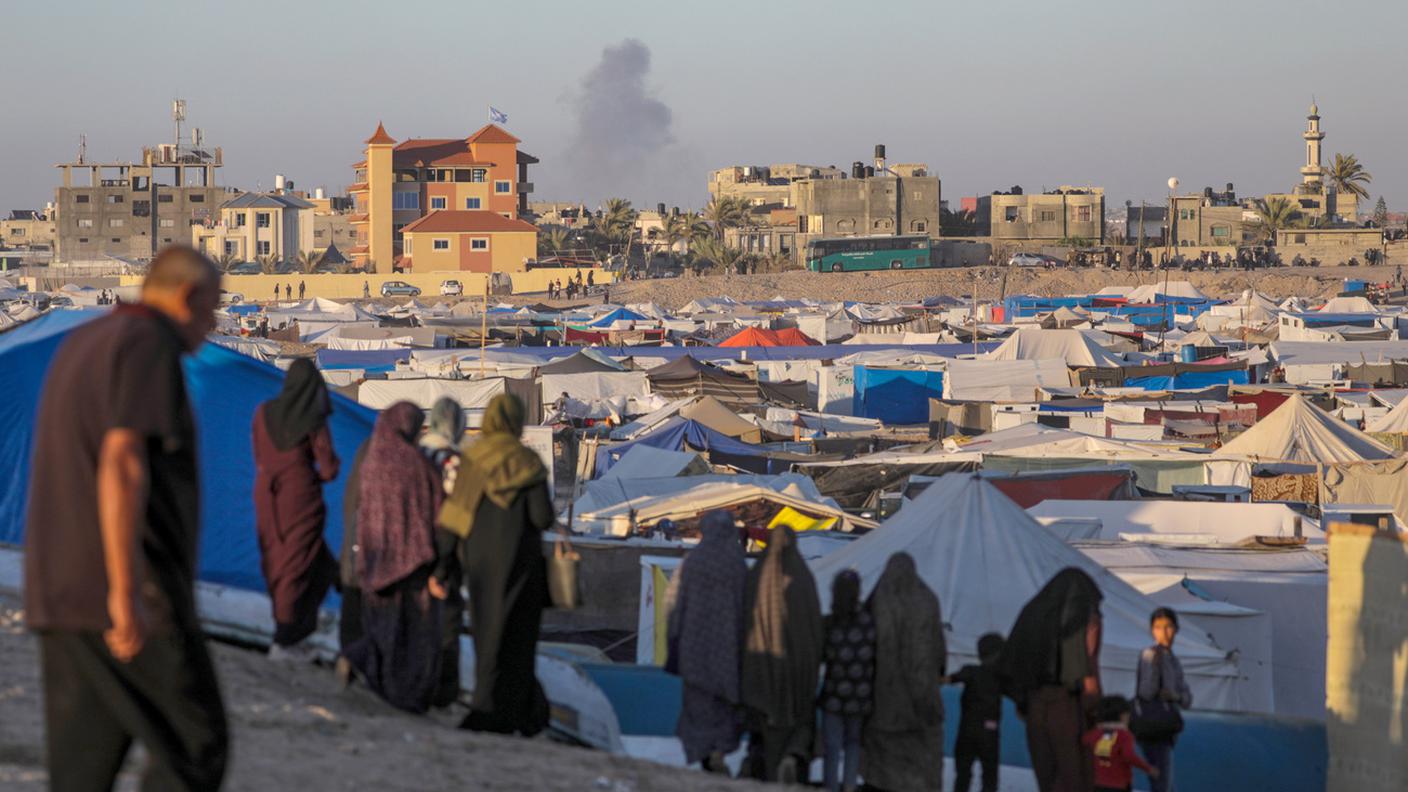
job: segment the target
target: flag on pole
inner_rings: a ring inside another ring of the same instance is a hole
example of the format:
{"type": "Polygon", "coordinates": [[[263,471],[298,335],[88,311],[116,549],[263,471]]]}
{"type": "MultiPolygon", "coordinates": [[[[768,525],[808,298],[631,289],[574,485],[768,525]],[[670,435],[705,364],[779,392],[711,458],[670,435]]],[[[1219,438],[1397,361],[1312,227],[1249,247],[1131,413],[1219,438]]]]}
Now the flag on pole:
{"type": "Polygon", "coordinates": [[[506,124],[508,121],[508,117],[506,114],[490,105],[489,110],[489,114],[491,123],[502,124],[506,124]]]}

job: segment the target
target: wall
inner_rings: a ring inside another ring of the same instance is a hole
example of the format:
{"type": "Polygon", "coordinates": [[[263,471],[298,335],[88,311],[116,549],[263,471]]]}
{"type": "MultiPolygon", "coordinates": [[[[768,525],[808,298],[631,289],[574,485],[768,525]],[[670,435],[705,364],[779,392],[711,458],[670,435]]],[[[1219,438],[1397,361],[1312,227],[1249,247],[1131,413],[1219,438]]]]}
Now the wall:
{"type": "Polygon", "coordinates": [[[493,271],[515,273],[523,269],[524,260],[536,258],[537,234],[530,232],[495,232],[489,233],[433,232],[423,231],[404,235],[411,246],[405,256],[411,260],[411,269],[432,272],[442,271],[485,272],[493,271]],[[471,239],[489,238],[488,251],[472,251],[471,239]],[[433,245],[434,239],[448,239],[449,249],[436,251],[433,245]]]}
{"type": "Polygon", "coordinates": [[[1016,195],[998,194],[977,197],[978,234],[1004,240],[1055,240],[1071,237],[1083,237],[1099,245],[1104,239],[1104,197],[1102,192],[1081,193],[1029,194],[1016,195]],[[1009,208],[1015,209],[1016,219],[1007,220],[1009,208]],[[1080,220],[1080,213],[1083,209],[1089,214],[1089,220],[1080,220]],[[1049,214],[1051,219],[1042,219],[1049,214]]]}
{"type": "MultiPolygon", "coordinates": [[[[242,294],[246,301],[261,302],[270,300],[275,286],[291,285],[296,297],[300,281],[306,284],[306,298],[319,297],[346,299],[361,299],[363,292],[363,283],[367,284],[373,297],[378,297],[381,284],[387,281],[401,281],[422,288],[422,299],[439,297],[440,283],[449,279],[460,280],[467,298],[483,295],[486,274],[453,271],[416,273],[342,274],[225,275],[221,285],[226,291],[242,294]]],[[[548,281],[576,275],[576,269],[542,268],[524,272],[510,273],[514,294],[528,294],[545,292],[548,281]]],[[[599,285],[612,282],[615,274],[596,268],[593,281],[599,285]]],[[[121,276],[120,286],[139,286],[142,276],[121,276]]],[[[582,270],[584,282],[588,271],[582,270]]]]}

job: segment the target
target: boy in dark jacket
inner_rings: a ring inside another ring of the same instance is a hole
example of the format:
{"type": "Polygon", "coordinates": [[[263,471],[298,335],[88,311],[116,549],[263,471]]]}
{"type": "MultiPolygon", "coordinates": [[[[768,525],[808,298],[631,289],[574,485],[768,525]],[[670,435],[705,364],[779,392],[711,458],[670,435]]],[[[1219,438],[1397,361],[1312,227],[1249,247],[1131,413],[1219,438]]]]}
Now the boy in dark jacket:
{"type": "Polygon", "coordinates": [[[972,781],[972,766],[975,759],[980,763],[982,770],[982,792],[996,792],[998,785],[1000,743],[999,738],[1002,694],[994,666],[1002,651],[1005,642],[1001,635],[990,633],[982,636],[977,645],[980,664],[965,666],[945,681],[964,685],[961,701],[961,716],[954,752],[956,771],[955,792],[967,792],[972,781]]]}
{"type": "Polygon", "coordinates": [[[1083,736],[1083,742],[1093,754],[1095,792],[1129,792],[1132,788],[1133,768],[1138,768],[1153,778],[1158,778],[1158,770],[1146,762],[1135,749],[1135,740],[1128,727],[1131,709],[1128,700],[1121,696],[1109,696],[1100,700],[1096,708],[1098,724],[1083,736]]]}

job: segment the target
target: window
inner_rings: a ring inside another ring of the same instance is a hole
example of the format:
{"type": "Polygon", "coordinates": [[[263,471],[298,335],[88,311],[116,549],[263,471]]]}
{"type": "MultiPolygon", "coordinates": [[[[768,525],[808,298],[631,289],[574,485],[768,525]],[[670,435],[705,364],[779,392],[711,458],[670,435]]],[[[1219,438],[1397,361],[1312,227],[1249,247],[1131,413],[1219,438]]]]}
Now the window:
{"type": "Polygon", "coordinates": [[[224,253],[227,255],[233,256],[237,254],[237,243],[233,241],[224,241],[224,253]]]}
{"type": "Polygon", "coordinates": [[[403,250],[405,254],[410,255],[413,251],[413,238],[405,238],[403,246],[403,250]]]}
{"type": "Polygon", "coordinates": [[[256,227],[261,228],[268,228],[271,224],[270,213],[266,212],[256,213],[256,227]]]}
{"type": "Polygon", "coordinates": [[[86,194],[79,194],[75,196],[75,203],[86,204],[90,202],[90,196],[86,194]]]}
{"type": "Polygon", "coordinates": [[[173,203],[173,196],[169,194],[161,194],[157,196],[158,203],[173,203]]]}
{"type": "Polygon", "coordinates": [[[1091,211],[1092,207],[1088,206],[1076,206],[1076,222],[1091,222],[1091,211]]]}
{"type": "Polygon", "coordinates": [[[119,228],[125,226],[125,221],[121,218],[110,218],[107,225],[111,228],[119,228]]]}
{"type": "Polygon", "coordinates": [[[314,232],[314,237],[320,239],[324,236],[324,229],[316,229],[314,232]]]}
{"type": "Polygon", "coordinates": [[[205,196],[201,194],[190,194],[188,197],[188,201],[192,203],[204,203],[205,196]]]}
{"type": "Polygon", "coordinates": [[[94,224],[92,218],[77,218],[77,227],[82,228],[92,228],[94,224]]]}
{"type": "Polygon", "coordinates": [[[481,207],[481,199],[477,197],[469,197],[465,199],[465,210],[479,210],[481,207]]]}
{"type": "Polygon", "coordinates": [[[256,242],[256,247],[258,255],[269,255],[271,251],[271,242],[264,240],[256,242]]]}
{"type": "Polygon", "coordinates": [[[1017,222],[1020,218],[1020,208],[1015,206],[1005,207],[1004,218],[1005,222],[1012,223],[1017,222]]]}
{"type": "Polygon", "coordinates": [[[1306,240],[1306,235],[1302,233],[1303,234],[1294,234],[1294,242],[1297,244],[1305,244],[1306,240]]]}
{"type": "Polygon", "coordinates": [[[489,248],[489,240],[486,238],[473,238],[471,241],[471,250],[478,251],[487,251],[489,248]]]}
{"type": "Polygon", "coordinates": [[[510,193],[512,190],[512,185],[510,181],[504,180],[498,180],[494,182],[495,189],[495,193],[500,194],[510,193]]]}
{"type": "Polygon", "coordinates": [[[1056,212],[1053,210],[1041,210],[1039,216],[1041,222],[1055,222],[1056,218],[1056,212]]]}
{"type": "Polygon", "coordinates": [[[1230,228],[1226,226],[1213,226],[1211,232],[1213,237],[1223,239],[1230,237],[1230,228]]]}
{"type": "Polygon", "coordinates": [[[163,218],[159,220],[159,227],[165,228],[174,227],[174,219],[168,218],[163,218]]]}
{"type": "Polygon", "coordinates": [[[119,238],[112,238],[109,240],[113,243],[120,243],[122,240],[119,238]]]}
{"type": "Polygon", "coordinates": [[[78,239],[79,243],[85,244],[89,242],[89,239],[85,237],[82,237],[78,239]]]}
{"type": "Polygon", "coordinates": [[[237,228],[246,226],[247,220],[247,214],[244,212],[238,212],[233,215],[234,222],[233,225],[237,228]]]}
{"type": "Polygon", "coordinates": [[[911,231],[917,233],[927,233],[927,225],[925,221],[919,220],[911,221],[911,231]]]}
{"type": "Polygon", "coordinates": [[[471,170],[471,174],[470,181],[476,183],[482,183],[486,181],[487,175],[486,169],[478,168],[471,170]]]}
{"type": "Polygon", "coordinates": [[[447,198],[440,196],[430,198],[430,208],[433,210],[442,210],[446,209],[447,198]]]}
{"type": "Polygon", "coordinates": [[[449,250],[450,246],[450,239],[438,238],[433,240],[432,245],[433,250],[449,250]]]}
{"type": "Polygon", "coordinates": [[[454,169],[454,182],[470,182],[470,169],[454,169]]]}
{"type": "Polygon", "coordinates": [[[151,202],[148,200],[134,200],[132,203],[132,215],[136,217],[146,217],[150,216],[151,210],[151,202]]]}
{"type": "Polygon", "coordinates": [[[25,236],[25,229],[20,227],[14,227],[10,229],[11,236],[25,236]]]}
{"type": "Polygon", "coordinates": [[[418,192],[397,192],[393,194],[393,210],[416,210],[420,209],[419,198],[418,192]]]}
{"type": "Polygon", "coordinates": [[[119,204],[125,202],[125,196],[114,194],[106,196],[106,203],[111,204],[119,204]]]}

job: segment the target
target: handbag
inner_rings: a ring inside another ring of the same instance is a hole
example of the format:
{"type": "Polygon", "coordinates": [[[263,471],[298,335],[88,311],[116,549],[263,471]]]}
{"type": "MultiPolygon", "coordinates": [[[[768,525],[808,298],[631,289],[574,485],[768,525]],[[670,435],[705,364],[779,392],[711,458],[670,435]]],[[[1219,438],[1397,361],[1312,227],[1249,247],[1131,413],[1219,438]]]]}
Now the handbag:
{"type": "Polygon", "coordinates": [[[581,607],[583,600],[579,571],[581,556],[573,547],[566,531],[562,531],[559,540],[555,542],[553,552],[546,557],[548,592],[552,607],[564,610],[571,610],[581,607]]]}
{"type": "MultiPolygon", "coordinates": [[[[1159,682],[1155,699],[1144,699],[1136,695],[1131,704],[1130,730],[1137,740],[1145,742],[1172,742],[1185,726],[1179,708],[1175,702],[1166,700],[1160,695],[1163,691],[1161,658],[1156,657],[1159,682]]],[[[1137,674],[1137,692],[1139,674],[1137,674]]]]}

